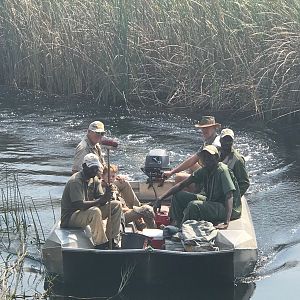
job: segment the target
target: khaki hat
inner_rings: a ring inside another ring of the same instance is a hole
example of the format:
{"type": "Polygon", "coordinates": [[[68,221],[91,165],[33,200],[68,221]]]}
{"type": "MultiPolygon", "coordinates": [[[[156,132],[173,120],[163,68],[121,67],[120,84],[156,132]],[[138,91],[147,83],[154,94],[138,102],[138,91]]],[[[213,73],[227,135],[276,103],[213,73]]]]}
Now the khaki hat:
{"type": "Polygon", "coordinates": [[[83,165],[85,163],[87,167],[97,166],[99,168],[102,166],[98,158],[95,154],[91,153],[90,153],[86,155],[85,156],[83,161],[83,165]]]}
{"type": "Polygon", "coordinates": [[[220,126],[221,128],[221,124],[215,122],[215,118],[212,116],[203,116],[200,121],[196,124],[195,123],[195,127],[200,128],[202,128],[214,126],[219,128],[220,126]]]}
{"type": "Polygon", "coordinates": [[[204,146],[201,152],[206,151],[213,155],[217,154],[218,156],[219,154],[218,150],[215,146],[211,145],[206,145],[208,146],[204,146]]]}
{"type": "Polygon", "coordinates": [[[93,121],[95,122],[92,122],[89,126],[88,130],[98,133],[100,133],[105,132],[104,125],[102,122],[98,121],[93,121]]]}
{"type": "Polygon", "coordinates": [[[222,130],[220,134],[220,138],[224,138],[225,136],[229,136],[233,139],[231,140],[234,140],[234,134],[233,130],[229,129],[230,128],[226,128],[222,130]]]}

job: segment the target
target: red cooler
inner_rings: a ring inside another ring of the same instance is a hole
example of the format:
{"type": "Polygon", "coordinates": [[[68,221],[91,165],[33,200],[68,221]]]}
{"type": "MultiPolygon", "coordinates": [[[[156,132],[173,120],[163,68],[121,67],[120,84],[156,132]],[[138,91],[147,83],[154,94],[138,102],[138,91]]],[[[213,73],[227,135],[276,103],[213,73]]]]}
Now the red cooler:
{"type": "Polygon", "coordinates": [[[166,226],[170,224],[170,219],[168,215],[168,212],[164,211],[160,211],[162,212],[157,212],[155,215],[155,221],[158,228],[161,226],[159,225],[164,225],[166,226]]]}
{"type": "Polygon", "coordinates": [[[143,235],[147,236],[151,241],[151,246],[156,249],[162,249],[164,244],[163,234],[163,230],[157,229],[144,229],[143,231],[143,235]]]}

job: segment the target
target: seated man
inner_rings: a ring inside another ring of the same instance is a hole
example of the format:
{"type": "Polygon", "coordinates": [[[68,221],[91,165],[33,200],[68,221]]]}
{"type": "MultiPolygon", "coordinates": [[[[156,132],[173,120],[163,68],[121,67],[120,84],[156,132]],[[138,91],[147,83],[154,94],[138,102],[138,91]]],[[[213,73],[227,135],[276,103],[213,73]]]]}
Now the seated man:
{"type": "Polygon", "coordinates": [[[76,227],[84,227],[89,225],[91,229],[92,237],[96,249],[108,249],[109,244],[107,239],[112,238],[113,240],[113,248],[117,248],[118,238],[119,238],[122,210],[121,205],[119,201],[111,201],[111,221],[107,223],[106,232],[104,232],[103,220],[109,217],[109,201],[112,195],[110,188],[107,188],[104,194],[98,177],[96,176],[102,167],[96,155],[91,153],[84,156],[82,167],[82,171],[73,174],[65,186],[61,202],[61,228],[76,227]]]}
{"type": "MultiPolygon", "coordinates": [[[[82,164],[84,156],[89,153],[94,153],[98,158],[103,167],[106,165],[103,154],[101,148],[101,143],[102,139],[105,134],[105,129],[103,123],[99,121],[95,121],[90,124],[86,135],[82,141],[77,145],[75,152],[74,161],[72,171],[77,172],[82,170],[82,164]]],[[[116,179],[115,184],[117,186],[123,197],[128,207],[135,206],[139,206],[140,203],[129,183],[129,182],[120,176],[116,179]]]]}
{"type": "Polygon", "coordinates": [[[175,185],[160,197],[157,200],[154,206],[154,211],[160,208],[162,200],[174,194],[171,205],[172,218],[180,225],[187,220],[204,220],[219,224],[215,227],[223,230],[227,228],[230,220],[239,218],[241,213],[241,199],[238,185],[234,176],[225,164],[218,162],[219,156],[217,148],[211,144],[203,148],[201,152],[200,157],[203,163],[203,167],[199,169],[183,181],[175,185]],[[192,183],[196,183],[203,187],[206,196],[182,191],[181,190],[192,183]]]}
{"type": "Polygon", "coordinates": [[[132,206],[128,207],[125,202],[122,196],[122,193],[120,193],[118,188],[115,184],[117,176],[118,168],[116,165],[110,164],[110,181],[108,181],[108,167],[104,166],[103,173],[101,176],[101,183],[104,190],[108,184],[108,182],[112,185],[113,199],[121,201],[122,206],[122,210],[124,214],[125,220],[126,225],[131,222],[135,222],[138,230],[144,229],[145,227],[150,228],[156,228],[156,225],[154,219],[155,216],[152,207],[149,205],[144,204],[139,206],[132,206]]]}
{"type": "Polygon", "coordinates": [[[179,173],[186,170],[192,172],[196,171],[200,166],[199,162],[201,150],[202,150],[204,146],[213,145],[218,148],[220,147],[220,138],[217,134],[217,129],[221,127],[221,125],[215,122],[215,118],[212,116],[203,116],[201,120],[194,126],[200,129],[204,140],[198,151],[176,167],[169,171],[165,171],[163,174],[167,179],[176,173],[175,182],[176,183],[186,178],[190,175],[186,173],[179,173]]]}
{"type": "Polygon", "coordinates": [[[248,175],[246,170],[244,157],[233,147],[234,137],[234,133],[231,129],[228,128],[221,130],[220,139],[221,146],[220,151],[220,160],[228,166],[233,172],[237,180],[239,187],[241,196],[243,196],[249,187],[250,183],[248,175]]]}
{"type": "MultiPolygon", "coordinates": [[[[209,145],[213,145],[218,148],[220,147],[220,137],[217,133],[217,129],[221,127],[222,124],[216,123],[214,116],[203,116],[199,122],[194,126],[200,129],[203,137],[203,143],[197,152],[188,158],[170,171],[166,171],[162,174],[166,179],[175,174],[175,184],[187,178],[191,173],[196,171],[200,167],[203,165],[200,159],[200,153],[204,146],[209,145]]],[[[199,192],[199,187],[195,184],[191,184],[183,190],[194,193],[195,192],[199,192]]]]}

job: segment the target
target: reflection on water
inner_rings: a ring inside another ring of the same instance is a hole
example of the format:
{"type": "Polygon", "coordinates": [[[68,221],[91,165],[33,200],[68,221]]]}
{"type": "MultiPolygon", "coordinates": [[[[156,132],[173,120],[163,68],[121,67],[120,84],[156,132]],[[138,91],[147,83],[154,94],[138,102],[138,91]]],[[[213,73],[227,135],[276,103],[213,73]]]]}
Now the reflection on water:
{"type": "MultiPolygon", "coordinates": [[[[171,163],[173,167],[198,149],[202,138],[194,127],[195,120],[187,116],[165,113],[156,113],[144,111],[130,111],[115,110],[105,111],[94,105],[75,103],[71,106],[62,105],[57,98],[42,104],[36,103],[28,103],[29,95],[16,94],[10,101],[6,101],[7,93],[2,95],[0,90],[0,161],[2,167],[18,173],[21,192],[25,197],[25,201],[34,201],[43,224],[46,235],[54,224],[52,205],[57,219],[60,212],[60,199],[64,186],[71,172],[72,160],[75,147],[84,135],[90,122],[96,120],[102,120],[110,132],[110,136],[118,140],[119,150],[111,152],[111,161],[119,165],[122,173],[126,174],[133,179],[141,179],[145,178],[140,169],[144,164],[146,154],[153,148],[163,148],[169,150],[171,163]]],[[[256,282],[256,290],[253,282],[236,285],[229,294],[230,299],[263,299],[261,290],[264,284],[268,285],[269,277],[274,278],[274,290],[268,297],[273,300],[281,289],[280,279],[287,271],[298,272],[299,266],[295,262],[299,261],[299,251],[292,251],[293,247],[274,248],[279,244],[293,243],[297,239],[300,206],[299,161],[295,155],[297,147],[293,150],[292,146],[278,136],[271,136],[269,132],[256,131],[244,128],[242,124],[219,120],[224,127],[229,126],[236,132],[236,146],[245,157],[250,176],[251,184],[247,197],[251,211],[257,237],[260,254],[256,273],[251,280],[256,282]]],[[[153,298],[148,298],[148,293],[143,292],[139,299],[159,299],[159,293],[153,298]]],[[[201,294],[218,291],[212,288],[205,292],[201,286],[201,294]]],[[[123,299],[134,299],[137,294],[123,297],[123,299]]],[[[197,292],[191,299],[199,299],[197,292]]],[[[180,294],[175,294],[173,299],[188,299],[175,297],[180,294]]],[[[226,288],[223,295],[228,294],[226,288]]],[[[222,295],[218,299],[226,299],[222,295]]]]}

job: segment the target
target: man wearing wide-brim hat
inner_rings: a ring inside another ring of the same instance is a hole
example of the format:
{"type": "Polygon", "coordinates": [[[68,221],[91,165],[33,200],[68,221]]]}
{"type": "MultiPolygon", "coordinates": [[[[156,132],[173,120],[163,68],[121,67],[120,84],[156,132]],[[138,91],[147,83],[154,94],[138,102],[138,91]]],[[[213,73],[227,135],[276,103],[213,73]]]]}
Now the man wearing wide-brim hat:
{"type": "Polygon", "coordinates": [[[220,142],[220,138],[217,133],[217,129],[221,127],[221,124],[217,123],[213,116],[203,116],[199,122],[195,126],[196,128],[200,128],[203,138],[203,143],[197,152],[188,158],[183,162],[171,170],[169,171],[165,171],[163,175],[167,178],[172,176],[172,175],[176,174],[175,181],[177,183],[188,177],[189,173],[179,173],[186,170],[190,173],[196,170],[201,166],[201,161],[199,165],[200,154],[204,146],[209,145],[213,145],[218,148],[221,148],[220,142]]]}
{"type": "Polygon", "coordinates": [[[203,220],[212,222],[217,225],[216,228],[223,229],[227,229],[230,220],[239,218],[241,213],[241,198],[238,184],[233,174],[225,164],[219,161],[219,153],[217,148],[212,145],[207,145],[201,150],[200,155],[204,166],[200,168],[184,180],[178,183],[158,198],[154,206],[155,212],[159,209],[163,200],[173,195],[171,206],[172,216],[177,223],[173,225],[179,226],[187,220],[203,220]],[[199,194],[183,191],[188,186],[193,183],[203,186],[204,194],[199,194]]]}

